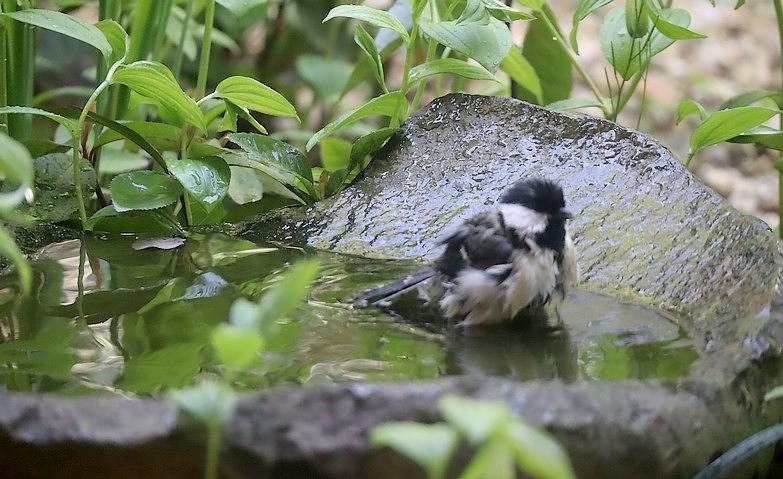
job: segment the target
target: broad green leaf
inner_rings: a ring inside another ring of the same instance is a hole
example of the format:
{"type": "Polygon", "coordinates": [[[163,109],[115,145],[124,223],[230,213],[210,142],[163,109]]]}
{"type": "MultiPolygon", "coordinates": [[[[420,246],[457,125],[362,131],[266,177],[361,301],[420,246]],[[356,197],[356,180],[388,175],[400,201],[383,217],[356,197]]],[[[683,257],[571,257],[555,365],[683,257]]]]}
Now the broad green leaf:
{"type": "Polygon", "coordinates": [[[267,134],[267,131],[264,126],[259,123],[252,115],[247,108],[241,107],[228,100],[224,100],[226,108],[226,113],[224,119],[225,124],[228,118],[229,125],[221,124],[222,131],[228,131],[237,132],[237,118],[240,117],[246,121],[258,131],[263,134],[267,134]],[[226,128],[227,125],[231,128],[226,128]]]}
{"type": "MultiPolygon", "coordinates": [[[[13,363],[13,372],[20,374],[29,374],[44,375],[66,380],[72,379],[71,368],[78,361],[78,357],[73,353],[74,341],[78,334],[76,326],[72,322],[64,321],[62,317],[49,319],[45,317],[35,317],[37,328],[43,322],[43,327],[37,331],[33,337],[0,343],[0,364],[6,364],[13,363]]],[[[27,336],[32,331],[25,331],[27,336]]],[[[51,281],[48,276],[45,281],[51,281]]],[[[60,276],[60,284],[63,282],[60,276]]]]}
{"type": "Polygon", "coordinates": [[[374,74],[379,84],[384,91],[388,91],[386,85],[382,61],[373,39],[361,25],[357,25],[355,29],[354,41],[361,49],[363,51],[373,67],[374,74]]]}
{"type": "Polygon", "coordinates": [[[566,99],[551,103],[545,106],[547,109],[555,111],[564,111],[581,108],[588,108],[590,107],[603,108],[603,105],[598,101],[594,99],[582,99],[574,98],[572,99],[566,99]]]}
{"type": "Polygon", "coordinates": [[[743,106],[747,106],[768,98],[775,102],[779,107],[783,108],[783,91],[757,90],[753,90],[733,97],[728,100],[719,107],[720,110],[729,109],[743,106]]]}
{"type": "MultiPolygon", "coordinates": [[[[113,120],[94,112],[89,112],[87,118],[94,123],[104,126],[128,139],[146,152],[163,168],[165,168],[165,161],[158,149],[154,146],[145,138],[146,134],[144,130],[138,132],[129,126],[133,123],[123,124],[113,120]]],[[[178,129],[175,127],[168,126],[160,128],[159,133],[166,135],[170,135],[174,132],[171,128],[178,129]]],[[[152,123],[152,125],[157,125],[160,123],[152,123]]]]}
{"type": "Polygon", "coordinates": [[[701,34],[692,31],[686,28],[667,21],[656,14],[652,14],[651,17],[656,29],[669,38],[675,40],[702,39],[708,36],[701,34]]]}
{"type": "Polygon", "coordinates": [[[168,396],[183,409],[195,417],[208,424],[215,425],[226,422],[233,416],[238,400],[237,396],[231,388],[221,383],[206,382],[193,387],[172,391],[168,396]]]}
{"type": "Polygon", "coordinates": [[[7,258],[13,263],[16,268],[21,286],[25,295],[30,293],[32,282],[32,271],[24,256],[17,246],[13,238],[8,232],[4,226],[0,224],[0,256],[7,258]]]}
{"type": "Polygon", "coordinates": [[[246,368],[256,361],[263,347],[264,342],[262,337],[257,331],[223,323],[219,325],[212,331],[211,338],[211,343],[221,362],[230,369],[242,369],[246,368]]]}
{"type": "Polygon", "coordinates": [[[325,22],[336,17],[345,17],[352,18],[369,23],[376,26],[384,28],[388,28],[399,34],[406,43],[410,43],[410,38],[407,31],[400,21],[388,12],[361,5],[341,5],[332,9],[323,21],[325,22]]]}
{"type": "Polygon", "coordinates": [[[540,81],[538,75],[533,67],[522,54],[518,48],[512,47],[506,57],[501,64],[501,68],[506,72],[513,81],[532,93],[535,96],[537,105],[543,103],[543,93],[540,81]]]}
{"type": "Polygon", "coordinates": [[[391,117],[397,115],[399,109],[404,106],[405,100],[401,92],[395,91],[372,99],[360,106],[345,113],[314,134],[307,143],[306,148],[309,151],[324,138],[328,137],[335,131],[370,116],[379,115],[391,117]]]}
{"type": "Polygon", "coordinates": [[[493,17],[504,22],[512,22],[520,20],[531,20],[535,18],[534,16],[527,13],[516,10],[508,6],[500,0],[481,0],[487,10],[493,17]]]}
{"type": "MultiPolygon", "coordinates": [[[[78,202],[75,196],[75,188],[73,170],[73,155],[63,153],[53,153],[34,159],[35,182],[35,200],[31,205],[23,204],[19,210],[39,221],[56,222],[68,220],[78,209],[78,202]]],[[[97,180],[95,172],[87,160],[80,158],[78,164],[81,173],[82,189],[83,197],[89,198],[96,189],[97,180]]]]}
{"type": "Polygon", "coordinates": [[[448,463],[458,444],[459,438],[457,432],[450,426],[443,424],[424,425],[413,422],[393,422],[376,426],[370,433],[370,442],[375,447],[389,447],[416,462],[428,472],[428,476],[432,478],[443,477],[448,463]]]}
{"type": "Polygon", "coordinates": [[[282,95],[269,87],[251,78],[239,76],[227,78],[219,83],[213,96],[228,100],[241,107],[262,113],[279,116],[298,118],[295,107],[282,95]]]}
{"type": "Polygon", "coordinates": [[[637,39],[644,38],[646,34],[650,31],[650,26],[649,9],[645,7],[645,0],[626,0],[625,5],[625,20],[626,30],[632,38],[637,39]]]}
{"type": "Polygon", "coordinates": [[[202,353],[203,345],[185,343],[171,345],[125,361],[122,376],[118,384],[122,389],[138,393],[150,393],[162,389],[183,387],[191,383],[192,379],[199,371],[203,362],[202,353]]]}
{"type": "Polygon", "coordinates": [[[512,446],[507,440],[498,434],[496,435],[479,447],[471,462],[468,465],[460,476],[460,479],[516,479],[516,466],[513,455],[512,446]]]}
{"type": "Polygon", "coordinates": [[[255,322],[263,328],[267,325],[276,321],[288,315],[307,298],[311,284],[319,274],[319,260],[312,258],[299,261],[290,267],[264,295],[258,303],[255,318],[255,322]]]}
{"type": "Polygon", "coordinates": [[[128,65],[124,65],[117,69],[112,78],[112,82],[125,85],[139,94],[159,102],[161,106],[177,116],[180,121],[194,125],[202,131],[206,131],[204,116],[194,100],[183,92],[170,70],[160,63],[147,61],[139,61],[128,65]]]}
{"type": "Polygon", "coordinates": [[[265,5],[269,0],[216,0],[217,3],[230,11],[238,18],[240,18],[254,8],[260,6],[265,5]]]}
{"type": "Polygon", "coordinates": [[[27,139],[21,140],[21,144],[29,151],[30,156],[34,158],[46,155],[52,153],[61,153],[69,151],[72,147],[72,144],[61,144],[49,140],[37,138],[29,138],[27,139]]]}
{"type": "Polygon", "coordinates": [[[576,477],[574,473],[567,455],[563,449],[551,435],[528,425],[519,419],[515,419],[509,426],[508,434],[513,444],[513,452],[519,468],[535,479],[571,479],[576,477]]]}
{"type": "Polygon", "coordinates": [[[783,386],[777,386],[767,393],[764,397],[764,401],[768,401],[777,399],[783,397],[783,386]]]}
{"type": "Polygon", "coordinates": [[[517,0],[517,3],[526,7],[530,8],[534,10],[540,10],[543,6],[545,2],[543,1],[545,0],[517,0]]]}
{"type": "Polygon", "coordinates": [[[334,172],[338,170],[347,168],[350,163],[350,157],[352,146],[351,142],[336,138],[325,138],[320,145],[320,157],[321,163],[324,169],[330,172],[334,172]]]}
{"type": "Polygon", "coordinates": [[[698,151],[709,146],[717,144],[732,138],[760,125],[780,112],[780,111],[761,107],[746,106],[732,109],[718,111],[712,114],[694,130],[690,140],[689,155],[693,155],[698,151]]]}
{"type": "Polygon", "coordinates": [[[679,124],[682,120],[691,115],[698,115],[702,122],[708,115],[704,108],[697,102],[693,100],[687,99],[689,100],[684,100],[679,103],[677,109],[677,115],[676,124],[679,124]]]}
{"type": "MultiPolygon", "coordinates": [[[[3,133],[0,133],[0,176],[7,182],[29,188],[33,182],[33,161],[27,149],[20,143],[3,133]]],[[[0,208],[9,209],[17,205],[5,205],[2,200],[3,194],[0,194],[0,208]]]]}
{"type": "Polygon", "coordinates": [[[449,47],[472,58],[491,72],[496,71],[512,46],[511,33],[503,22],[491,17],[486,25],[474,22],[460,23],[458,21],[438,22],[421,21],[420,28],[425,34],[439,43],[449,47]]]}
{"type": "MultiPolygon", "coordinates": [[[[530,23],[523,43],[522,54],[534,69],[539,79],[542,92],[542,101],[538,104],[547,104],[568,98],[571,94],[572,84],[572,65],[569,59],[569,54],[555,38],[545,22],[540,19],[543,15],[547,15],[551,23],[556,26],[556,18],[547,6],[535,14],[538,18],[530,23]]],[[[518,89],[514,91],[514,96],[526,101],[537,102],[536,95],[524,86],[521,93],[518,89]]]]}
{"type": "Polygon", "coordinates": [[[296,70],[300,77],[311,87],[315,90],[319,97],[333,101],[337,99],[343,91],[351,75],[353,65],[345,61],[334,58],[309,54],[298,55],[296,62],[296,70]]]}
{"type": "Polygon", "coordinates": [[[167,162],[170,173],[176,178],[188,194],[189,199],[195,202],[204,209],[204,218],[216,209],[221,207],[224,198],[228,191],[230,180],[230,170],[228,164],[220,157],[211,156],[199,159],[172,160],[167,162]]]}
{"type": "Polygon", "coordinates": [[[247,154],[243,155],[234,155],[234,160],[226,158],[230,165],[247,167],[257,169],[269,175],[276,180],[284,184],[292,187],[313,199],[317,196],[312,183],[309,162],[302,152],[287,143],[265,136],[251,133],[236,133],[228,135],[228,139],[239,146],[247,154]],[[244,157],[244,162],[236,160],[236,156],[244,157]]]}
{"type": "MultiPolygon", "coordinates": [[[[181,128],[164,123],[154,122],[132,121],[118,121],[117,123],[136,133],[135,138],[140,138],[148,142],[151,148],[155,150],[172,151],[178,151],[180,144],[180,136],[182,132],[181,128]]],[[[103,131],[98,138],[94,141],[93,149],[118,141],[126,139],[133,142],[134,141],[125,135],[129,132],[123,129],[123,133],[110,128],[103,131]]]]}
{"type": "Polygon", "coordinates": [[[764,126],[759,126],[759,127],[751,129],[743,133],[728,140],[729,142],[743,144],[754,143],[774,150],[783,151],[783,131],[777,129],[764,126]]]}
{"type": "Polygon", "coordinates": [[[146,169],[150,166],[150,160],[140,152],[116,148],[106,148],[101,151],[100,170],[101,175],[115,176],[115,175],[131,171],[146,169]]]}
{"type": "Polygon", "coordinates": [[[572,29],[569,37],[571,46],[577,54],[579,53],[577,36],[579,23],[596,10],[610,3],[613,0],[578,0],[577,6],[572,19],[572,29]]]}
{"type": "Polygon", "coordinates": [[[500,427],[504,427],[514,416],[505,404],[497,402],[481,401],[448,395],[441,398],[438,402],[438,408],[445,419],[460,430],[472,444],[477,445],[487,440],[500,427]]]}
{"type": "Polygon", "coordinates": [[[158,235],[183,235],[185,232],[174,217],[167,210],[158,210],[117,212],[113,205],[108,205],[97,212],[85,223],[85,229],[91,231],[113,233],[132,233],[158,235]]]}
{"type": "Polygon", "coordinates": [[[30,114],[45,117],[58,123],[66,128],[70,132],[73,134],[76,130],[76,121],[70,119],[60,115],[51,112],[36,108],[15,106],[9,106],[5,107],[0,107],[0,114],[30,114]]]}
{"type": "MultiPolygon", "coordinates": [[[[605,57],[623,79],[628,80],[648,63],[652,57],[669,47],[675,40],[669,38],[655,28],[648,37],[640,39],[632,38],[626,28],[623,8],[615,8],[609,12],[605,18],[600,33],[600,42],[605,57]]],[[[663,9],[658,14],[659,18],[671,24],[686,28],[690,23],[690,16],[687,11],[678,9],[663,9]]]]}
{"type": "MultiPolygon", "coordinates": [[[[462,24],[473,23],[483,25],[488,25],[491,17],[488,10],[481,0],[465,0],[465,6],[457,21],[458,24],[462,24]]],[[[456,2],[454,6],[459,5],[456,2]]]]}
{"type": "Polygon", "coordinates": [[[112,48],[112,54],[110,58],[107,58],[107,63],[113,64],[121,59],[125,56],[127,46],[128,36],[123,27],[113,20],[107,19],[99,22],[95,25],[102,33],[111,46],[112,48]]]}
{"type": "Polygon", "coordinates": [[[99,28],[93,25],[89,24],[74,16],[51,10],[35,9],[26,9],[2,14],[17,21],[36,26],[62,34],[88,44],[101,51],[106,61],[110,62],[113,54],[112,46],[99,28]]]}
{"type": "Polygon", "coordinates": [[[111,192],[115,210],[119,212],[134,210],[150,210],[165,207],[177,201],[184,190],[178,181],[167,175],[151,171],[135,171],[119,175],[111,181],[111,192]]]}
{"type": "Polygon", "coordinates": [[[445,58],[432,60],[414,67],[410,70],[410,83],[414,84],[423,79],[433,75],[444,74],[453,74],[470,79],[479,80],[488,80],[498,82],[494,75],[481,66],[472,65],[462,60],[454,58],[445,58]]]}
{"type": "Polygon", "coordinates": [[[400,129],[388,127],[380,129],[358,138],[353,144],[350,155],[350,165],[349,170],[352,170],[363,161],[366,156],[371,154],[383,147],[392,136],[400,131],[400,129]]]}

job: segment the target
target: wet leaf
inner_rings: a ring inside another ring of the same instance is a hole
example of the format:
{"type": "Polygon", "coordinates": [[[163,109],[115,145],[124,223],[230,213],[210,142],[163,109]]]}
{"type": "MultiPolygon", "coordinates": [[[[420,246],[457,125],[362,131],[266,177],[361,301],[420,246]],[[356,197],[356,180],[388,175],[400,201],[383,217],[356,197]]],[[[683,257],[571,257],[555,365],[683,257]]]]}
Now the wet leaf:
{"type": "Polygon", "coordinates": [[[511,33],[503,22],[491,17],[486,25],[476,22],[461,23],[458,21],[438,22],[421,21],[420,27],[425,34],[439,43],[468,56],[476,61],[491,72],[496,71],[512,46],[511,33]]]}
{"type": "Polygon", "coordinates": [[[158,210],[117,212],[112,204],[96,212],[88,221],[85,226],[86,230],[113,233],[134,233],[160,235],[173,234],[184,235],[184,231],[175,218],[168,212],[164,210],[158,210]]]}
{"type": "MultiPolygon", "coordinates": [[[[136,136],[143,138],[152,148],[158,151],[177,151],[180,143],[181,128],[164,123],[135,121],[121,121],[115,123],[123,126],[136,133],[133,139],[138,139],[136,136]]],[[[119,131],[110,128],[103,131],[95,141],[93,149],[98,148],[113,142],[125,139],[134,140],[127,137],[128,131],[126,130],[119,131]]]]}
{"type": "Polygon", "coordinates": [[[115,210],[119,212],[134,210],[150,210],[165,207],[177,201],[184,190],[178,181],[164,174],[151,171],[135,171],[119,175],[111,181],[111,192],[115,210]]]}
{"type": "Polygon", "coordinates": [[[227,78],[219,83],[214,93],[215,97],[225,99],[240,107],[266,114],[278,116],[298,118],[295,107],[282,95],[266,85],[251,78],[239,76],[227,78]]]}
{"type": "Polygon", "coordinates": [[[534,16],[524,12],[516,10],[508,6],[500,0],[482,0],[482,2],[489,13],[495,18],[504,22],[512,22],[520,20],[531,20],[535,18],[534,16]]]}
{"type": "Polygon", "coordinates": [[[389,139],[401,129],[397,128],[381,128],[357,139],[353,144],[350,155],[350,163],[349,170],[352,170],[363,161],[366,156],[371,154],[383,147],[389,139]]]}
{"type": "MultiPolygon", "coordinates": [[[[91,121],[106,127],[120,134],[148,153],[161,167],[165,168],[165,162],[161,154],[156,147],[151,144],[142,134],[134,130],[127,125],[118,122],[93,112],[89,112],[87,118],[91,121]]],[[[171,134],[165,132],[165,128],[161,130],[161,134],[171,134]]]]}
{"type": "Polygon", "coordinates": [[[231,174],[228,164],[222,158],[211,156],[198,159],[174,160],[167,162],[170,172],[188,193],[189,199],[197,203],[203,210],[206,217],[216,209],[220,208],[228,190],[231,174]]]}
{"type": "Polygon", "coordinates": [[[416,462],[428,472],[429,477],[443,477],[447,465],[458,443],[458,433],[450,426],[443,424],[426,425],[413,422],[393,422],[377,426],[370,432],[370,442],[375,447],[388,447],[393,449],[416,462]]]}
{"type": "Polygon", "coordinates": [[[393,30],[407,43],[411,40],[406,29],[398,19],[388,12],[361,5],[341,5],[332,9],[323,21],[326,22],[336,17],[343,17],[352,18],[369,23],[376,26],[393,30]]]}
{"type": "MultiPolygon", "coordinates": [[[[34,159],[35,181],[34,203],[30,205],[22,205],[20,211],[25,213],[40,221],[55,222],[67,220],[78,210],[78,202],[75,196],[75,189],[73,173],[73,160],[72,155],[63,153],[53,153],[34,159]]],[[[86,160],[79,158],[79,167],[81,171],[82,191],[85,198],[89,198],[95,190],[97,181],[95,172],[86,160]]]]}
{"type": "Polygon", "coordinates": [[[414,67],[410,70],[410,83],[415,84],[421,80],[433,75],[444,74],[454,74],[465,78],[477,80],[487,80],[499,82],[495,76],[484,68],[479,66],[470,64],[462,60],[450,58],[432,60],[414,67]]]}

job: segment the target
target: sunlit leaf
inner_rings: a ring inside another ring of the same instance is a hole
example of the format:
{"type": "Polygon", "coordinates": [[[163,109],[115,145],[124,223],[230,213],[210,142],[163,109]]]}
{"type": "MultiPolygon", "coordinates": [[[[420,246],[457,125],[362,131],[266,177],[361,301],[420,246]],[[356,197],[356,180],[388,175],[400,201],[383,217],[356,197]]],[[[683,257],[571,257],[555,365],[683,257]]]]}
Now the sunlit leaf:
{"type": "Polygon", "coordinates": [[[325,22],[336,17],[345,17],[352,18],[369,23],[376,26],[393,30],[401,36],[407,44],[410,40],[409,34],[401,22],[390,13],[385,11],[376,9],[362,5],[341,5],[332,9],[323,21],[325,22]]]}
{"type": "Polygon", "coordinates": [[[104,35],[112,48],[112,56],[107,58],[107,62],[112,64],[122,59],[125,55],[127,46],[128,36],[123,27],[113,20],[109,19],[100,21],[95,25],[104,35]]]}
{"type": "Polygon", "coordinates": [[[295,107],[282,95],[271,88],[251,78],[239,76],[227,78],[219,83],[214,93],[215,97],[224,98],[239,106],[250,110],[271,115],[298,118],[295,107]]]}
{"type": "Polygon", "coordinates": [[[36,108],[15,106],[10,106],[6,107],[0,107],[0,114],[30,114],[45,117],[58,123],[66,128],[70,132],[75,132],[76,128],[76,121],[48,111],[36,108]]]}
{"type": "Polygon", "coordinates": [[[498,82],[494,75],[481,66],[473,65],[462,60],[451,58],[445,58],[443,59],[435,59],[413,67],[410,72],[410,83],[414,84],[423,79],[433,75],[444,74],[454,74],[465,78],[477,80],[488,80],[498,82]]]}
{"type": "Polygon", "coordinates": [[[189,199],[198,204],[203,210],[202,218],[209,216],[216,208],[220,208],[229,186],[231,173],[228,165],[222,158],[213,156],[196,159],[172,160],[167,162],[170,173],[176,178],[188,194],[189,199]]]}
{"type": "Polygon", "coordinates": [[[243,369],[249,366],[256,360],[263,347],[264,340],[256,330],[238,327],[228,324],[221,324],[212,331],[211,338],[211,343],[221,362],[230,369],[243,369]]]}
{"type": "Polygon", "coordinates": [[[178,181],[167,175],[151,171],[135,171],[119,175],[112,180],[111,185],[112,198],[116,211],[120,212],[132,210],[150,210],[165,207],[177,201],[184,190],[178,181]]]}
{"type": "Polygon", "coordinates": [[[689,157],[702,149],[725,141],[760,125],[780,112],[780,111],[767,108],[750,106],[742,107],[715,112],[705,119],[694,131],[690,140],[689,157]]]}
{"type": "Polygon", "coordinates": [[[495,18],[504,22],[512,22],[520,20],[531,20],[535,18],[533,15],[513,9],[500,0],[482,0],[482,2],[489,13],[495,18]]]}
{"type": "Polygon", "coordinates": [[[769,99],[775,102],[779,107],[783,108],[783,91],[758,90],[754,90],[734,96],[722,104],[719,108],[721,110],[735,108],[744,106],[748,106],[765,99],[769,99]]]}
{"type": "Polygon", "coordinates": [[[665,20],[656,14],[652,14],[651,17],[656,29],[668,38],[676,40],[701,39],[706,38],[708,36],[694,32],[686,28],[665,20]]]}
{"type": "Polygon", "coordinates": [[[457,21],[439,22],[421,21],[420,28],[425,34],[439,43],[449,47],[472,58],[491,72],[496,71],[512,46],[511,33],[503,22],[494,18],[490,18],[487,24],[471,22],[461,23],[457,21]]]}
{"type": "Polygon", "coordinates": [[[585,99],[573,98],[558,101],[546,105],[547,109],[555,111],[565,111],[574,109],[594,107],[599,108],[603,108],[603,105],[598,101],[594,99],[585,99]]]}
{"type": "Polygon", "coordinates": [[[772,149],[779,151],[783,151],[783,131],[777,129],[764,126],[759,126],[759,127],[748,130],[739,135],[732,138],[726,141],[734,143],[744,144],[753,143],[772,149]]]}
{"type": "Polygon", "coordinates": [[[676,124],[678,124],[687,117],[691,115],[697,115],[702,122],[708,115],[704,108],[697,102],[689,99],[690,100],[684,100],[679,103],[677,109],[677,115],[676,124]]]}
{"type": "Polygon", "coordinates": [[[334,172],[341,169],[347,168],[350,163],[350,156],[352,145],[350,142],[336,138],[325,138],[320,145],[320,157],[321,163],[324,169],[330,172],[334,172]]]}
{"type": "Polygon", "coordinates": [[[365,53],[366,57],[370,62],[373,67],[374,74],[378,83],[384,91],[388,91],[386,85],[382,61],[373,39],[361,25],[357,25],[355,29],[354,41],[361,49],[365,53]]]}
{"type": "Polygon", "coordinates": [[[570,43],[572,47],[577,54],[579,53],[577,37],[579,23],[596,10],[610,3],[613,0],[578,0],[576,9],[572,19],[572,29],[570,35],[570,43]]]}
{"type": "Polygon", "coordinates": [[[512,47],[506,57],[501,64],[501,68],[506,72],[513,81],[532,93],[535,97],[538,104],[543,103],[543,90],[538,75],[533,67],[522,54],[519,48],[512,47]]]}

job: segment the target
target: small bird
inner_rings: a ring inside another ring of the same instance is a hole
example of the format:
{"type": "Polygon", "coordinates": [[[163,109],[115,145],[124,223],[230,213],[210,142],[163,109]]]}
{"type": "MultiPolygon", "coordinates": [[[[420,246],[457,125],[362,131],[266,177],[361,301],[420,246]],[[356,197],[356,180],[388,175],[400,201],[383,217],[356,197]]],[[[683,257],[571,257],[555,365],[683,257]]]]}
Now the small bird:
{"type": "Polygon", "coordinates": [[[460,326],[488,325],[509,321],[527,312],[542,308],[548,304],[557,305],[578,281],[575,247],[565,224],[573,217],[566,207],[562,188],[555,182],[540,177],[517,182],[504,193],[496,207],[469,218],[440,242],[446,248],[430,269],[416,273],[394,283],[372,290],[357,297],[354,302],[378,305],[430,278],[434,278],[441,312],[447,319],[454,321],[460,326]]]}

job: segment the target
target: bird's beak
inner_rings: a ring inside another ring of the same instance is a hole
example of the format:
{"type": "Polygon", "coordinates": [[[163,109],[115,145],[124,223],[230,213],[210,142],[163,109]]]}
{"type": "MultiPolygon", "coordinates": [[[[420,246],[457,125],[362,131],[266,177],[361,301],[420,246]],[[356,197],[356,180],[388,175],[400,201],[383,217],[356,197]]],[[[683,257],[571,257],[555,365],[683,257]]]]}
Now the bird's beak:
{"type": "Polygon", "coordinates": [[[555,219],[562,220],[568,220],[573,218],[573,214],[567,210],[565,209],[561,209],[556,213],[551,216],[555,219]]]}

